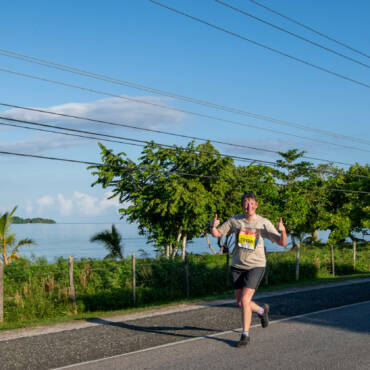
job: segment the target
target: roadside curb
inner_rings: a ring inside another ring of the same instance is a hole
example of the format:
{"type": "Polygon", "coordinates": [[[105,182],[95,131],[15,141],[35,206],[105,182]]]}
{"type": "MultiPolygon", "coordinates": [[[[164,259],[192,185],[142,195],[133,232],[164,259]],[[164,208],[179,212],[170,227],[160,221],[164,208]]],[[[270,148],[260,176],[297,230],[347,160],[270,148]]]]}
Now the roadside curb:
{"type": "MultiPolygon", "coordinates": [[[[117,322],[128,321],[180,312],[185,312],[214,306],[231,305],[236,303],[234,298],[223,299],[211,301],[201,301],[196,303],[180,304],[175,306],[159,308],[132,313],[101,317],[105,322],[109,321],[113,323],[117,322]]],[[[24,337],[28,337],[62,332],[65,331],[76,330],[100,325],[98,316],[94,322],[90,322],[86,319],[82,319],[71,322],[60,323],[47,326],[40,326],[28,328],[16,329],[0,331],[0,341],[7,341],[24,337]]],[[[298,288],[289,288],[277,291],[257,293],[255,295],[256,301],[264,298],[296,293],[300,292],[316,290],[334,287],[365,283],[370,281],[370,277],[367,278],[362,278],[352,279],[340,282],[331,282],[323,284],[298,288]]]]}

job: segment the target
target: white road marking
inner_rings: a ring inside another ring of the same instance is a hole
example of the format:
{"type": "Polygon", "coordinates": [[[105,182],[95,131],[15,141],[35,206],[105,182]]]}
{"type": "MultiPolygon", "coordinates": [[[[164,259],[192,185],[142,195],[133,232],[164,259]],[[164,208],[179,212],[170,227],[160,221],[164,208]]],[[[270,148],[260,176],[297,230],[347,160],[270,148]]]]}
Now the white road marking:
{"type": "MultiPolygon", "coordinates": [[[[83,362],[52,369],[53,370],[58,370],[72,368],[76,366],[90,364],[111,359],[114,359],[127,356],[168,347],[191,342],[204,339],[220,336],[231,333],[236,332],[241,332],[242,328],[235,329],[217,333],[174,342],[147,348],[135,351],[94,360],[83,362]]],[[[332,308],[331,308],[294,316],[272,321],[270,321],[270,325],[305,317],[312,315],[333,311],[356,306],[370,303],[370,300],[332,308]]],[[[257,324],[250,327],[252,328],[261,326],[257,324]]]]}

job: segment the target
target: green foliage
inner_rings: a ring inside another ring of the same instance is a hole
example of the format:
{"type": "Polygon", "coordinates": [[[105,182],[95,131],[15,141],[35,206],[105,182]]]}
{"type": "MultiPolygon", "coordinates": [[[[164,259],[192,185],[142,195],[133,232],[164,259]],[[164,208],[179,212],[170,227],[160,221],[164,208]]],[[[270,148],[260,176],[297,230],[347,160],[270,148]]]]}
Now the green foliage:
{"type": "Polygon", "coordinates": [[[2,260],[5,265],[9,264],[11,261],[19,259],[18,252],[19,248],[25,245],[29,246],[36,243],[32,240],[28,238],[21,240],[17,242],[15,233],[11,233],[11,227],[13,219],[13,215],[17,208],[16,205],[10,213],[7,212],[0,216],[0,240],[1,256],[2,260]]]}
{"type": "Polygon", "coordinates": [[[24,219],[20,217],[15,216],[13,217],[12,218],[12,223],[15,224],[23,224],[36,223],[49,224],[53,224],[57,223],[55,221],[51,219],[37,218],[26,218],[24,219]]]}
{"type": "Polygon", "coordinates": [[[113,224],[110,231],[106,230],[96,234],[90,238],[90,242],[98,242],[102,244],[110,253],[104,258],[120,258],[122,261],[124,258],[122,248],[123,250],[122,237],[113,224]]]}
{"type": "MultiPolygon", "coordinates": [[[[60,258],[54,263],[48,264],[44,258],[31,261],[22,258],[4,267],[4,307],[5,321],[10,322],[61,317],[71,314],[74,310],[69,296],[68,259],[60,258]]],[[[82,259],[74,262],[74,282],[79,313],[122,309],[132,307],[132,278],[131,261],[119,261],[111,259],[98,260],[92,259],[82,259]]],[[[137,259],[136,270],[136,279],[137,305],[145,305],[153,303],[163,303],[186,298],[185,268],[184,261],[179,258],[171,259],[137,259]]],[[[231,291],[231,283],[225,255],[189,255],[190,296],[194,298],[231,291]]],[[[331,260],[330,249],[328,245],[302,248],[300,280],[331,277],[331,260]]],[[[335,246],[336,275],[370,272],[370,245],[358,244],[356,268],[354,269],[351,245],[345,244],[335,246]]],[[[292,282],[295,277],[295,252],[280,253],[268,253],[268,278],[269,286],[292,282]]]]}

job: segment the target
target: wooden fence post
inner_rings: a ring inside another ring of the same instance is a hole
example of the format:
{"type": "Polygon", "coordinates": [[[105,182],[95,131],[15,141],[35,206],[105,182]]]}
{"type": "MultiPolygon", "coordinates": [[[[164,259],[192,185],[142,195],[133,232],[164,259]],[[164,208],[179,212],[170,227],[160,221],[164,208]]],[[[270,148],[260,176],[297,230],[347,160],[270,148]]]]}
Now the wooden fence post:
{"type": "Polygon", "coordinates": [[[266,246],[265,248],[266,264],[264,279],[265,277],[265,285],[268,285],[268,279],[269,275],[268,277],[269,272],[268,263],[268,255],[266,251],[266,246]]]}
{"type": "Polygon", "coordinates": [[[335,266],[334,251],[334,247],[332,243],[331,246],[331,253],[332,269],[332,275],[335,276],[335,266]]]}
{"type": "Polygon", "coordinates": [[[190,295],[190,291],[189,274],[189,266],[188,255],[186,252],[185,257],[184,267],[185,273],[185,278],[186,292],[186,296],[188,299],[190,295]]]}
{"type": "Polygon", "coordinates": [[[74,286],[73,271],[73,257],[71,256],[69,256],[69,286],[70,296],[71,298],[74,311],[75,314],[77,314],[77,308],[75,290],[74,286]]]}
{"type": "Polygon", "coordinates": [[[226,258],[226,286],[228,289],[230,282],[230,256],[229,249],[227,249],[226,258]]]}
{"type": "Polygon", "coordinates": [[[132,253],[132,290],[133,300],[133,304],[136,305],[136,258],[135,253],[132,253]]]}
{"type": "Polygon", "coordinates": [[[3,263],[4,262],[0,261],[0,322],[3,322],[3,263]]]}
{"type": "Polygon", "coordinates": [[[356,268],[356,241],[353,241],[353,269],[355,272],[356,268]]]}
{"type": "Polygon", "coordinates": [[[299,279],[299,269],[300,265],[299,267],[300,261],[300,244],[297,244],[296,247],[296,261],[295,278],[297,282],[299,279]]]}

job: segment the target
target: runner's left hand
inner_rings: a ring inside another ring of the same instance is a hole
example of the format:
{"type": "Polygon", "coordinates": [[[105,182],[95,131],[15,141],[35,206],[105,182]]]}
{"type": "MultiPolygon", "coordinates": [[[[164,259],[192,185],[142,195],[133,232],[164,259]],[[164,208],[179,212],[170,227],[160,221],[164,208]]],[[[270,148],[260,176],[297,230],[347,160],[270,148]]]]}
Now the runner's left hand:
{"type": "Polygon", "coordinates": [[[281,232],[285,232],[286,230],[281,217],[280,216],[280,221],[278,222],[276,228],[277,226],[277,230],[281,233],[281,232]]]}

